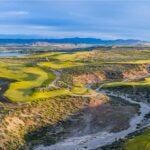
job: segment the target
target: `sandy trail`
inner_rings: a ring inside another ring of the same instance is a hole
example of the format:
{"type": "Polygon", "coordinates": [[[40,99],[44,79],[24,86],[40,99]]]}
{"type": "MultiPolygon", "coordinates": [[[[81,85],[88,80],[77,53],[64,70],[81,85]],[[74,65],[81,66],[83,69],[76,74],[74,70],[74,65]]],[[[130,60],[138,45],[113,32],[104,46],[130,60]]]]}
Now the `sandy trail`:
{"type": "Polygon", "coordinates": [[[57,71],[58,70],[51,69],[51,70],[55,75],[56,76],[55,80],[50,83],[49,86],[52,86],[58,88],[56,84],[56,83],[59,79],[61,75],[61,72],[57,71]]]}

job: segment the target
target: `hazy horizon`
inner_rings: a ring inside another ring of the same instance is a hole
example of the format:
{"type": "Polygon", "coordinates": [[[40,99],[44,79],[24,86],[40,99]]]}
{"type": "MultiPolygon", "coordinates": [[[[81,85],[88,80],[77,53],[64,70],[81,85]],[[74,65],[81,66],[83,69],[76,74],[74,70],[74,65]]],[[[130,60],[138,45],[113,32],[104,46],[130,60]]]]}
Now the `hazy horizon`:
{"type": "Polygon", "coordinates": [[[53,40],[57,39],[55,40],[59,39],[57,40],[62,39],[73,39],[77,38],[82,39],[94,39],[106,41],[105,40],[107,41],[112,40],[112,41],[119,40],[136,40],[143,41],[147,42],[145,41],[150,42],[147,40],[142,40],[134,38],[118,38],[110,39],[112,38],[107,39],[109,38],[94,37],[90,36],[92,37],[84,36],[86,37],[82,36],[81,37],[79,36],[73,36],[67,37],[69,36],[61,37],[53,37],[40,35],[36,35],[22,34],[16,34],[18,35],[12,34],[0,34],[0,39],[36,39],[34,40],[39,39],[55,39],[53,40]]]}

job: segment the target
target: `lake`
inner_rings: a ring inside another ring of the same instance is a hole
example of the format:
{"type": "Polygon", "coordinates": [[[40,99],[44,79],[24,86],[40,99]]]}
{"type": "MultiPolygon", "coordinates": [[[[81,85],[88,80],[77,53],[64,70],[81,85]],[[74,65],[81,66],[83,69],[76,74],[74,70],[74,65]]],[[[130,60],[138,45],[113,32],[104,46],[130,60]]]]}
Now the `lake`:
{"type": "Polygon", "coordinates": [[[6,51],[8,52],[0,52],[0,57],[4,57],[15,56],[23,56],[28,54],[26,53],[15,52],[9,51],[11,52],[6,51]]]}

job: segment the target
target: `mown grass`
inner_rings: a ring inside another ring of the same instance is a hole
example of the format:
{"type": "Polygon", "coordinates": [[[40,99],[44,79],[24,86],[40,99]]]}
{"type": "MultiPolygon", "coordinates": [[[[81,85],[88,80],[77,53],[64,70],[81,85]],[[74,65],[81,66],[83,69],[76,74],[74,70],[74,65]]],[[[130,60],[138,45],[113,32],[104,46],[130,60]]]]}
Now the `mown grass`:
{"type": "MultiPolygon", "coordinates": [[[[129,68],[127,65],[145,64],[150,63],[149,56],[150,53],[147,51],[126,51],[113,50],[111,51],[105,51],[83,52],[68,53],[64,52],[51,52],[40,54],[36,54],[28,56],[24,56],[19,58],[19,62],[22,58],[22,63],[18,63],[17,62],[17,57],[13,64],[12,58],[10,62],[0,62],[0,77],[5,78],[12,79],[16,82],[11,83],[8,90],[3,94],[11,100],[16,102],[23,101],[31,101],[40,98],[44,97],[44,98],[56,96],[57,94],[61,95],[70,94],[71,92],[75,94],[83,94],[87,92],[85,88],[79,87],[73,87],[70,92],[65,89],[49,91],[42,91],[36,90],[42,86],[46,87],[50,83],[55,79],[55,75],[50,71],[50,68],[61,70],[63,74],[65,72],[65,78],[67,78],[65,83],[68,83],[67,76],[70,78],[76,74],[91,72],[99,70],[100,71],[106,70],[114,66],[118,66],[118,71],[120,68],[124,69],[129,68]],[[31,60],[33,62],[27,62],[31,60]],[[126,67],[120,67],[124,65],[126,67]]],[[[146,78],[144,81],[132,82],[112,82],[104,84],[103,87],[130,86],[150,86],[150,79],[146,78]]]]}
{"type": "MultiPolygon", "coordinates": [[[[82,52],[69,54],[67,53],[61,53],[55,52],[57,53],[51,52],[53,53],[48,53],[33,55],[21,57],[18,60],[26,58],[25,61],[20,64],[15,63],[1,62],[0,63],[0,77],[5,78],[12,79],[15,81],[14,82],[10,84],[8,89],[4,94],[4,96],[11,100],[11,101],[18,102],[32,101],[38,99],[44,98],[53,97],[60,95],[70,95],[71,93],[66,89],[52,90],[54,91],[48,90],[43,91],[37,90],[37,89],[41,87],[45,87],[49,84],[56,78],[55,74],[51,71],[50,72],[50,68],[56,69],[60,69],[82,65],[81,63],[77,62],[76,61],[76,57],[82,52]],[[37,59],[37,63],[36,61],[33,63],[27,62],[28,58],[30,58],[29,61],[33,59],[37,59]]],[[[76,92],[80,94],[80,93],[76,91],[76,92]]]]}
{"type": "MultiPolygon", "coordinates": [[[[85,54],[85,52],[69,53],[55,52],[57,53],[51,53],[53,54],[47,53],[49,54],[43,54],[39,56],[42,57],[45,56],[46,57],[46,61],[42,61],[37,64],[42,67],[47,67],[55,69],[60,69],[72,67],[84,65],[82,64],[84,63],[78,62],[78,57],[81,55],[85,54]],[[53,57],[53,61],[52,59],[53,57]]],[[[38,56],[40,55],[36,55],[38,56]]]]}
{"type": "Polygon", "coordinates": [[[133,139],[131,139],[127,142],[125,146],[125,150],[150,150],[150,129],[147,129],[144,133],[144,134],[138,136],[133,139]]]}
{"type": "MultiPolygon", "coordinates": [[[[15,81],[10,84],[8,89],[4,94],[6,97],[15,102],[24,101],[30,101],[34,99],[32,95],[35,90],[35,88],[37,88],[41,86],[45,86],[50,83],[55,79],[55,76],[53,72],[49,70],[46,71],[35,65],[21,64],[22,65],[16,64],[12,64],[8,63],[0,62],[0,77],[3,78],[12,79],[15,81]]],[[[42,97],[43,96],[39,97],[42,98],[42,97]]]]}
{"type": "Polygon", "coordinates": [[[88,94],[88,89],[87,89],[83,87],[75,87],[71,89],[71,92],[75,94],[82,95],[86,94],[87,92],[88,94]]]}
{"type": "Polygon", "coordinates": [[[114,82],[106,83],[101,86],[104,88],[114,87],[123,86],[150,86],[150,78],[145,78],[144,81],[140,81],[132,82],[133,81],[129,82],[126,82],[122,81],[118,82],[114,82]]]}
{"type": "Polygon", "coordinates": [[[59,69],[71,67],[83,65],[81,63],[69,61],[60,61],[62,62],[58,61],[56,62],[43,62],[39,63],[39,66],[43,67],[47,67],[55,69],[59,69]]]}
{"type": "Polygon", "coordinates": [[[87,52],[77,52],[73,53],[61,52],[49,52],[41,54],[36,54],[28,56],[24,56],[21,58],[35,58],[33,59],[39,58],[37,59],[42,58],[46,58],[48,60],[50,58],[54,58],[61,61],[71,61],[76,59],[81,55],[87,54],[87,52]]]}
{"type": "MultiPolygon", "coordinates": [[[[32,94],[34,90],[34,88],[42,86],[43,83],[50,78],[52,79],[51,82],[52,82],[54,77],[53,73],[49,71],[49,73],[47,73],[41,69],[37,67],[29,67],[27,68],[23,68],[24,73],[26,73],[28,74],[28,78],[25,78],[20,81],[14,82],[10,84],[9,88],[4,95],[10,99],[10,100],[15,101],[29,101],[34,99],[34,96],[33,98],[32,94]],[[51,77],[50,75],[51,73],[51,77]],[[33,77],[34,75],[34,79],[33,77]],[[31,80],[32,79],[34,80],[31,80]]],[[[41,97],[42,99],[42,96],[41,97]]]]}

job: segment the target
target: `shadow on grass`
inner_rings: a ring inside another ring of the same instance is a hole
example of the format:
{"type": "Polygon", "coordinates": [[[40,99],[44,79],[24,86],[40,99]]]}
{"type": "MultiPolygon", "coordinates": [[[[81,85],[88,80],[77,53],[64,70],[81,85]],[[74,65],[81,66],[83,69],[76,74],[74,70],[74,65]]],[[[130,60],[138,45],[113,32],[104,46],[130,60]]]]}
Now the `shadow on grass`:
{"type": "Polygon", "coordinates": [[[0,78],[0,102],[8,103],[12,103],[12,101],[8,99],[8,98],[3,95],[8,88],[10,83],[15,82],[15,80],[6,79],[4,78],[0,78]]]}

